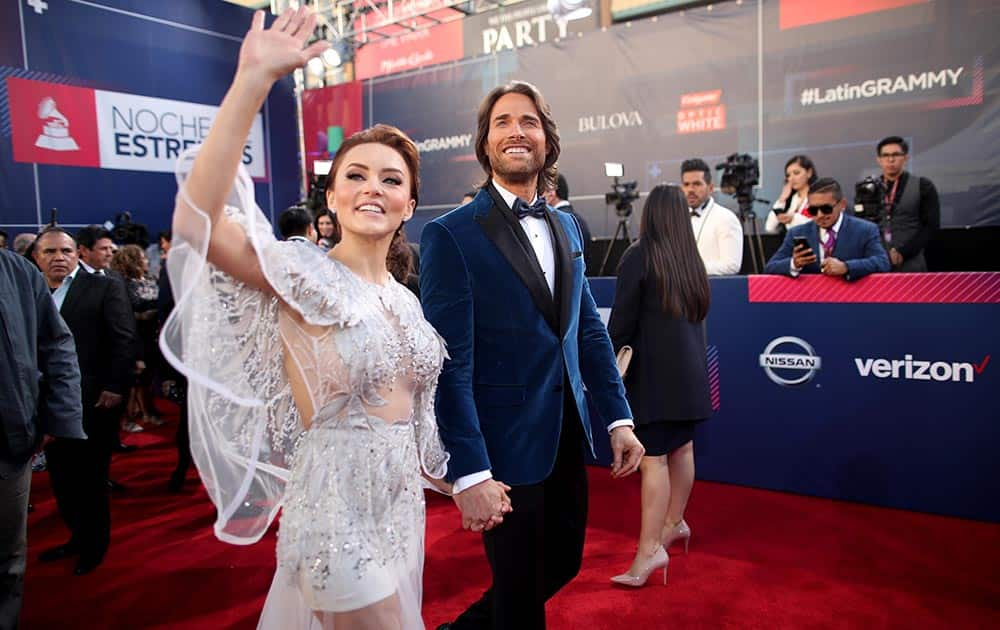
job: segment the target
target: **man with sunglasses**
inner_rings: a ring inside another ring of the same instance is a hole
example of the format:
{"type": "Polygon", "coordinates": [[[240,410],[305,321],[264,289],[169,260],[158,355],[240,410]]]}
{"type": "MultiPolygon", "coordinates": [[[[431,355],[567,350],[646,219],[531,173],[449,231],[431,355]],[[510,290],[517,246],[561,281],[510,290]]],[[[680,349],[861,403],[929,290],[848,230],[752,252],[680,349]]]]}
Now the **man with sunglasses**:
{"type": "Polygon", "coordinates": [[[890,272],[890,263],[876,226],[871,222],[845,214],[846,201],[839,183],[831,178],[820,178],[809,187],[808,204],[814,221],[789,229],[780,248],[766,264],[765,273],[787,275],[795,278],[802,273],[821,273],[853,281],[872,273],[890,272]]]}
{"type": "Polygon", "coordinates": [[[883,138],[877,145],[877,157],[882,173],[884,195],[883,204],[885,214],[882,223],[882,235],[894,270],[909,272],[927,272],[927,267],[923,252],[933,233],[940,226],[940,204],[936,188],[929,179],[922,177],[912,178],[905,168],[908,161],[908,143],[898,135],[883,138]]]}

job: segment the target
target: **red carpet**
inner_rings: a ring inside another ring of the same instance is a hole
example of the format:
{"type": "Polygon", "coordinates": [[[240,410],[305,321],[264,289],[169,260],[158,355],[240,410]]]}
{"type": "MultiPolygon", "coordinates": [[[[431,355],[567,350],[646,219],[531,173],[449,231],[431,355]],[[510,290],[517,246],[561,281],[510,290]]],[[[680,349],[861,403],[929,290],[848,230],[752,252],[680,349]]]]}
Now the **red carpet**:
{"type": "MultiPolygon", "coordinates": [[[[638,528],[638,478],[612,482],[605,469],[591,469],[591,511],[582,575],[548,604],[549,628],[635,629],[727,627],[736,628],[996,628],[1000,613],[1000,526],[704,482],[697,482],[687,517],[693,531],[690,556],[675,546],[666,587],[656,584],[632,592],[611,587],[608,578],[628,567],[638,528]]],[[[114,458],[113,477],[128,486],[128,493],[112,497],[112,545],[104,565],[86,577],[71,576],[71,561],[42,565],[34,561],[39,551],[68,538],[52,500],[47,473],[35,474],[31,497],[36,509],[29,517],[29,562],[22,622],[23,628],[254,628],[274,568],[274,533],[250,548],[225,545],[212,536],[213,511],[193,471],[182,495],[168,494],[165,484],[174,462],[173,424],[127,438],[143,448],[114,458]]],[[[430,629],[454,616],[485,589],[488,573],[478,536],[461,531],[458,515],[450,500],[437,496],[429,499],[424,617],[430,629]]]]}

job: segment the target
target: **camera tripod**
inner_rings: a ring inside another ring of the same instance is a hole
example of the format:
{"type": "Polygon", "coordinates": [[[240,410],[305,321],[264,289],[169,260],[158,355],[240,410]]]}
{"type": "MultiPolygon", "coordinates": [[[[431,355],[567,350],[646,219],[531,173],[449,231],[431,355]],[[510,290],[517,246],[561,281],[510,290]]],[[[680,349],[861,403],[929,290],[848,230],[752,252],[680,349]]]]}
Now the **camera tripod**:
{"type": "Polygon", "coordinates": [[[756,199],[751,192],[741,192],[735,195],[738,203],[740,220],[743,225],[744,234],[748,236],[752,269],[753,274],[762,274],[765,264],[765,259],[763,246],[757,222],[757,217],[753,210],[753,202],[769,204],[768,200],[756,199]]]}
{"type": "Polygon", "coordinates": [[[613,236],[609,243],[597,275],[600,276],[605,276],[606,267],[614,248],[615,242],[621,239],[628,248],[632,241],[628,227],[628,221],[632,211],[631,203],[628,203],[626,208],[617,208],[619,218],[617,226],[613,236]]]}

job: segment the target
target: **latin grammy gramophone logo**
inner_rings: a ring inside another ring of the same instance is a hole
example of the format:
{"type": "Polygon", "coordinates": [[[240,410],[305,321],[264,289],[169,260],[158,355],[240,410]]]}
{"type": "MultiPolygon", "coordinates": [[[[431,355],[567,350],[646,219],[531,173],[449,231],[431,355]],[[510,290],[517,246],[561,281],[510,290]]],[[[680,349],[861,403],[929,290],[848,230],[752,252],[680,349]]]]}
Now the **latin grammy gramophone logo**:
{"type": "Polygon", "coordinates": [[[42,132],[35,142],[34,146],[54,151],[79,151],[79,146],[69,133],[69,120],[57,109],[55,100],[50,97],[45,97],[39,103],[37,113],[38,117],[44,121],[42,132]]]}

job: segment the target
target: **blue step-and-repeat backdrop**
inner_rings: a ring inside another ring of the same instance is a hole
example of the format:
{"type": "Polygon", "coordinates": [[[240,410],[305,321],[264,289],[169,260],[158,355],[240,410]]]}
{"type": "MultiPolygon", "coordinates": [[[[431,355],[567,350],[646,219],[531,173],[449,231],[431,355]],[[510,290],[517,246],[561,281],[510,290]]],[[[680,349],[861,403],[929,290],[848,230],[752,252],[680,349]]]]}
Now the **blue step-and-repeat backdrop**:
{"type": "MultiPolygon", "coordinates": [[[[695,441],[698,478],[996,522],[1000,520],[1000,331],[1000,273],[875,275],[854,283],[817,276],[796,280],[780,277],[712,278],[712,303],[707,325],[713,391],[718,407],[712,419],[699,426],[695,441]]],[[[600,308],[613,305],[614,278],[592,278],[591,285],[600,308]]],[[[606,438],[599,446],[599,461],[609,462],[606,438]]]]}

